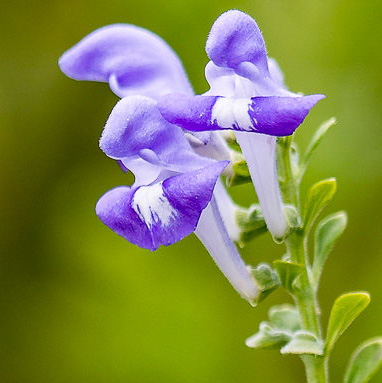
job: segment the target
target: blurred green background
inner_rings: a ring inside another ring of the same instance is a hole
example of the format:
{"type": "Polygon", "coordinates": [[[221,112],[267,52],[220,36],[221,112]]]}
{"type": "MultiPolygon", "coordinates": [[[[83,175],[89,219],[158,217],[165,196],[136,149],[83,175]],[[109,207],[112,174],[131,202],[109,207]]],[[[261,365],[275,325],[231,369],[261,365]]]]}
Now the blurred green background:
{"type": "MultiPolygon", "coordinates": [[[[1,270],[0,327],[0,381],[7,383],[102,383],[279,382],[292,383],[305,381],[302,365],[296,357],[281,356],[277,351],[259,351],[246,348],[243,340],[255,332],[270,306],[289,299],[283,292],[276,292],[257,309],[253,309],[237,295],[217,269],[209,256],[193,235],[170,247],[150,253],[124,241],[101,224],[93,212],[96,201],[107,189],[131,181],[98,149],[98,140],[107,117],[117,99],[105,84],[76,82],[65,77],[58,69],[57,60],[64,51],[94,29],[115,22],[133,23],[148,28],[161,36],[179,53],[197,93],[205,91],[204,66],[207,61],[203,46],[210,27],[219,14],[230,8],[239,8],[256,18],[265,37],[269,54],[277,59],[292,90],[308,93],[325,93],[328,97],[315,108],[297,134],[302,148],[321,121],[335,115],[339,121],[315,154],[304,183],[304,190],[314,181],[333,176],[338,178],[339,190],[327,213],[346,208],[349,214],[349,227],[329,259],[322,283],[320,297],[325,325],[333,301],[340,293],[358,289],[371,291],[373,300],[369,308],[340,340],[331,358],[332,382],[340,381],[350,352],[365,338],[382,334],[381,255],[382,123],[382,5],[381,1],[337,0],[266,0],[205,2],[201,0],[110,0],[104,3],[85,0],[16,1],[2,0],[0,8],[0,164],[1,270]]],[[[275,245],[266,235],[247,246],[242,253],[248,263],[271,261],[282,255],[283,247],[275,245]]],[[[254,190],[247,185],[233,190],[236,199],[245,204],[252,201],[254,190]]],[[[382,381],[381,371],[373,381],[382,381]]]]}

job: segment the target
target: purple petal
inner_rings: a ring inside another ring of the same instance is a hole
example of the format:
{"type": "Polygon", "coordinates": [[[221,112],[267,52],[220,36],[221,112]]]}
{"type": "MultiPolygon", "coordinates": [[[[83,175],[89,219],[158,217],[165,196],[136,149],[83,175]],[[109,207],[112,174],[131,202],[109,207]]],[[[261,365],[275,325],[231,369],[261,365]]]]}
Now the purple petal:
{"type": "Polygon", "coordinates": [[[130,169],[128,164],[131,159],[141,158],[153,165],[170,170],[182,172],[193,170],[209,165],[211,161],[194,153],[183,132],[179,127],[171,124],[164,120],[157,108],[156,102],[152,99],[141,96],[130,96],[119,101],[114,108],[105,126],[100,142],[100,147],[109,157],[120,160],[123,160],[123,164],[130,169]]]}
{"type": "Polygon", "coordinates": [[[106,193],[97,203],[96,212],[102,222],[115,232],[129,241],[143,248],[147,248],[154,252],[161,244],[166,246],[176,242],[193,232],[197,225],[201,213],[211,199],[215,183],[228,162],[217,162],[210,166],[196,171],[169,178],[163,182],[148,186],[143,186],[133,189],[126,187],[118,187],[106,193]]]}
{"type": "Polygon", "coordinates": [[[251,124],[242,126],[237,130],[252,130],[269,135],[278,136],[284,136],[291,135],[304,120],[311,108],[315,106],[317,102],[326,96],[320,94],[298,97],[259,97],[251,98],[252,101],[247,112],[250,119],[251,124]]]}
{"type": "Polygon", "coordinates": [[[129,171],[129,169],[123,164],[122,160],[117,160],[117,162],[121,169],[124,173],[128,173],[129,171]]]}
{"type": "Polygon", "coordinates": [[[191,131],[216,130],[220,127],[215,127],[211,119],[211,112],[215,103],[220,97],[214,96],[190,96],[179,94],[169,94],[160,98],[158,102],[158,108],[163,117],[169,122],[191,131]]]}
{"type": "Polygon", "coordinates": [[[200,96],[166,95],[159,100],[158,107],[164,118],[171,123],[176,124],[186,129],[196,131],[230,129],[241,131],[255,132],[269,135],[280,136],[291,135],[303,121],[313,106],[325,96],[321,95],[314,95],[299,97],[277,97],[228,98],[213,96],[200,96]]]}
{"type": "Polygon", "coordinates": [[[211,60],[218,66],[223,67],[235,68],[239,64],[243,62],[250,62],[256,65],[264,74],[268,74],[267,59],[265,44],[261,33],[254,19],[248,15],[237,10],[231,10],[222,14],[215,22],[212,27],[206,43],[206,51],[211,60]]]}
{"type": "Polygon", "coordinates": [[[131,25],[117,24],[100,28],[87,36],[63,55],[59,61],[60,68],[67,76],[77,80],[108,82],[113,91],[120,97],[124,97],[128,95],[138,94],[156,98],[166,93],[177,92],[192,94],[192,90],[182,65],[178,57],[165,41],[153,33],[141,28],[131,25]]]}

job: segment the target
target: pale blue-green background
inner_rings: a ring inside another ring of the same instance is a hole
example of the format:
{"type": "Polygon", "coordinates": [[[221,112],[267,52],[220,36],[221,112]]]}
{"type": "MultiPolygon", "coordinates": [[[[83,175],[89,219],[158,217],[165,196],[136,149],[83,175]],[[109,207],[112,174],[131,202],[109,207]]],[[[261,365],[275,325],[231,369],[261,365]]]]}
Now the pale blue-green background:
{"type": "MultiPolygon", "coordinates": [[[[327,98],[314,109],[298,132],[299,142],[304,145],[320,121],[336,114],[338,123],[314,156],[304,187],[319,179],[336,176],[339,182],[338,194],[327,212],[348,209],[350,225],[328,262],[320,294],[325,324],[333,300],[342,292],[359,289],[371,291],[371,305],[339,342],[332,355],[332,382],[340,382],[349,353],[365,338],[382,334],[381,236],[382,88],[382,3],[376,0],[361,1],[357,0],[268,0],[206,2],[199,0],[111,0],[104,2],[85,0],[19,1],[3,0],[0,6],[0,215],[1,219],[0,244],[0,381],[7,383],[117,383],[302,382],[304,370],[297,358],[278,355],[276,351],[255,351],[244,347],[244,339],[253,333],[271,305],[289,298],[279,291],[256,310],[238,296],[216,268],[206,252],[193,236],[169,248],[163,248],[153,254],[129,244],[104,227],[94,214],[94,205],[100,195],[113,186],[127,182],[115,164],[98,149],[98,139],[110,111],[117,99],[105,84],[81,83],[69,79],[59,72],[56,59],[67,49],[92,30],[109,23],[128,22],[148,28],[162,36],[179,53],[197,93],[207,90],[203,69],[207,60],[204,50],[205,39],[213,20],[225,9],[238,8],[256,17],[265,37],[269,54],[277,59],[292,90],[326,94],[327,98]]],[[[242,251],[247,262],[273,261],[284,251],[266,235],[242,251]]],[[[233,194],[243,203],[250,203],[254,193],[250,187],[238,187],[233,194]]],[[[380,372],[374,382],[382,380],[380,372]]]]}

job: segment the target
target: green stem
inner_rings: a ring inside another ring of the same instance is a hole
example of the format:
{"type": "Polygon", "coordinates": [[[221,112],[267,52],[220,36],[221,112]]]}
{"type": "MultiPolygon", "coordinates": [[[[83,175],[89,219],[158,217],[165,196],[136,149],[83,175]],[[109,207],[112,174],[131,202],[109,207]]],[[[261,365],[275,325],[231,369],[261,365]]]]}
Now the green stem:
{"type": "MultiPolygon", "coordinates": [[[[303,271],[299,278],[299,285],[294,297],[300,312],[302,329],[315,334],[319,341],[322,341],[321,331],[319,319],[319,308],[316,294],[309,280],[309,265],[307,261],[307,255],[304,237],[302,230],[295,230],[286,240],[286,244],[291,261],[299,264],[303,266],[303,271]]],[[[324,356],[305,355],[301,357],[305,366],[308,383],[328,383],[327,363],[324,356]]]]}
{"type": "MultiPolygon", "coordinates": [[[[310,271],[309,259],[307,249],[307,236],[302,228],[295,228],[286,239],[285,242],[291,262],[299,264],[303,267],[303,271],[299,278],[299,282],[294,294],[294,298],[298,307],[300,312],[302,329],[313,333],[320,342],[322,339],[321,328],[319,318],[319,307],[316,293],[312,285],[309,277],[310,271]]],[[[294,205],[299,216],[300,215],[299,192],[299,182],[293,173],[291,153],[292,147],[292,138],[288,137],[279,140],[278,151],[278,170],[280,177],[280,185],[284,203],[294,205]]],[[[322,356],[308,355],[304,355],[301,357],[305,367],[308,383],[328,383],[327,359],[322,356]]]]}
{"type": "Polygon", "coordinates": [[[291,151],[294,150],[292,144],[292,136],[287,136],[278,139],[277,152],[277,165],[278,175],[280,186],[281,191],[283,198],[283,203],[293,205],[299,210],[299,189],[298,185],[299,181],[295,179],[292,168],[292,164],[291,151]]]}

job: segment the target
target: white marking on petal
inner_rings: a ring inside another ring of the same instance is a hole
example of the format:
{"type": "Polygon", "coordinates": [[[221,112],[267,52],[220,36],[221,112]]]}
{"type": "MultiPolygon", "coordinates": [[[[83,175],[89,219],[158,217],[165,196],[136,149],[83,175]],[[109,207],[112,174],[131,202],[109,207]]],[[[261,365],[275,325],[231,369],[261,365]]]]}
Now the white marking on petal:
{"type": "Polygon", "coordinates": [[[149,229],[151,229],[153,225],[159,223],[163,226],[168,226],[173,219],[179,214],[172,206],[164,194],[161,182],[150,186],[143,186],[137,189],[132,200],[132,207],[149,229]]]}
{"type": "Polygon", "coordinates": [[[257,131],[250,116],[248,113],[249,108],[252,106],[252,102],[250,98],[239,98],[235,99],[231,98],[226,98],[222,97],[217,99],[212,109],[211,118],[212,123],[216,122],[217,125],[224,129],[233,129],[231,128],[247,131],[257,131]]]}

